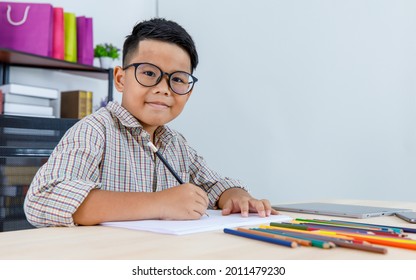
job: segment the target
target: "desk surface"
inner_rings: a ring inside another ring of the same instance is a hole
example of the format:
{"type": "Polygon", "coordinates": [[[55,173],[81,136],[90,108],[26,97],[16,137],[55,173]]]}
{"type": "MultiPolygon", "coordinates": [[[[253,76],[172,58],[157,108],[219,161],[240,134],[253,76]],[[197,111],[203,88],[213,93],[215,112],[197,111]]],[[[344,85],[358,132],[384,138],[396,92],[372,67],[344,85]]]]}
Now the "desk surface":
{"type": "MultiPolygon", "coordinates": [[[[307,259],[338,259],[353,260],[362,259],[381,260],[404,259],[416,260],[416,251],[411,250],[388,247],[388,253],[384,255],[343,248],[336,248],[328,250],[309,247],[288,248],[225,234],[221,231],[213,231],[180,236],[175,236],[132,230],[99,226],[63,228],[63,227],[34,229],[0,233],[0,259],[14,260],[19,259],[62,259],[66,260],[89,259],[125,260],[134,259],[174,260],[199,259],[249,260],[254,259],[263,260],[281,259],[286,260],[307,259]]],[[[416,228],[416,224],[411,224],[393,216],[385,216],[376,218],[360,219],[337,218],[337,219],[405,227],[416,228]]],[[[416,203],[406,202],[389,202],[338,200],[329,202],[346,203],[376,206],[397,207],[408,208],[416,210],[416,203]]],[[[332,217],[284,212],[280,213],[293,217],[316,218],[330,219],[332,217]]],[[[416,239],[416,234],[408,234],[412,239],[416,239]]]]}

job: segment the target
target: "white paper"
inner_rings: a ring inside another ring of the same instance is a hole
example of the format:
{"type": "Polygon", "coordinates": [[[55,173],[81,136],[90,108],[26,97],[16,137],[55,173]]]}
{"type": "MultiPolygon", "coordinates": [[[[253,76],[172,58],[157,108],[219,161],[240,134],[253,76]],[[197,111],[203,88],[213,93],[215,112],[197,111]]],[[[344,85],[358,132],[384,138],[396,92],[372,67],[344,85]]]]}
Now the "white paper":
{"type": "Polygon", "coordinates": [[[240,213],[226,216],[222,216],[221,210],[207,210],[208,217],[205,215],[198,220],[181,221],[175,220],[149,220],[133,221],[111,222],[107,222],[100,224],[104,226],[117,227],[129,229],[148,231],[167,234],[181,235],[221,229],[245,226],[256,226],[272,222],[283,222],[292,221],[291,217],[284,215],[273,215],[263,218],[254,213],[250,213],[248,217],[242,217],[240,213]]]}

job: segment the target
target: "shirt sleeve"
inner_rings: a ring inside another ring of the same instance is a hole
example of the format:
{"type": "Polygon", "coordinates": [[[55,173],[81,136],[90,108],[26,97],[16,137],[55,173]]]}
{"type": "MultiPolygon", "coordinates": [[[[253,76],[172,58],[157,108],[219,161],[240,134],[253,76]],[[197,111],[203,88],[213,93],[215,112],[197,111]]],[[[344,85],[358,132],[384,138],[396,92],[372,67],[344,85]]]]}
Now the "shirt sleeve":
{"type": "Polygon", "coordinates": [[[198,154],[194,149],[187,144],[186,140],[184,140],[186,144],[191,163],[190,166],[190,182],[202,188],[207,192],[210,203],[209,206],[210,209],[217,209],[217,203],[222,193],[226,190],[232,188],[241,188],[248,191],[248,188],[239,180],[221,176],[219,173],[209,168],[206,162],[203,157],[198,154]]]}
{"type": "Polygon", "coordinates": [[[99,168],[103,152],[103,133],[82,119],[66,133],[54,150],[46,163],[39,170],[32,181],[25,200],[24,208],[28,221],[33,225],[37,227],[50,226],[75,226],[72,216],[82,202],[91,190],[100,187],[99,180],[99,168]]]}

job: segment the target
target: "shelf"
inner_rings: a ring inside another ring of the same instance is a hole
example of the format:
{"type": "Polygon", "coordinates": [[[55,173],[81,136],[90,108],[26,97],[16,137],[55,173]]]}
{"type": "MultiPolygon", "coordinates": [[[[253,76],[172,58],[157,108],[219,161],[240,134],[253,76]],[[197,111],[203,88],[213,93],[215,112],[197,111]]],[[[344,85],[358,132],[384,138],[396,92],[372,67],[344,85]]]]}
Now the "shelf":
{"type": "Polygon", "coordinates": [[[0,115],[0,128],[5,127],[15,128],[36,129],[52,130],[65,131],[75,124],[79,119],[59,118],[54,118],[32,117],[19,116],[5,115],[0,115]]]}
{"type": "Polygon", "coordinates": [[[46,57],[33,54],[26,53],[4,48],[0,48],[0,62],[12,66],[30,67],[50,69],[60,70],[74,74],[98,79],[107,80],[109,76],[109,69],[105,69],[92,66],[88,65],[84,65],[56,59],[50,57],[46,57]]]}
{"type": "MultiPolygon", "coordinates": [[[[0,115],[0,171],[3,166],[12,165],[33,166],[31,165],[40,166],[48,158],[59,141],[69,128],[79,121],[78,119],[55,118],[33,117],[5,115],[0,115]]],[[[10,80],[10,73],[14,71],[14,67],[18,67],[44,69],[54,71],[59,71],[74,75],[103,80],[107,80],[108,90],[107,101],[111,101],[113,96],[113,69],[106,69],[74,63],[66,61],[22,52],[4,48],[0,48],[0,84],[7,84],[10,80]]],[[[0,219],[0,232],[5,231],[33,228],[24,217],[12,217],[4,219],[0,219]]]]}
{"type": "Polygon", "coordinates": [[[66,131],[78,121],[78,119],[65,119],[43,118],[5,115],[0,115],[0,134],[1,138],[0,145],[0,158],[11,157],[48,157],[51,153],[56,145],[62,137],[66,131]],[[28,141],[32,142],[31,147],[27,147],[23,145],[18,145],[19,143],[28,141]]]}
{"type": "Polygon", "coordinates": [[[36,228],[30,224],[25,218],[8,218],[3,220],[1,218],[0,221],[0,232],[4,231],[11,231],[20,230],[31,229],[36,228]]]}

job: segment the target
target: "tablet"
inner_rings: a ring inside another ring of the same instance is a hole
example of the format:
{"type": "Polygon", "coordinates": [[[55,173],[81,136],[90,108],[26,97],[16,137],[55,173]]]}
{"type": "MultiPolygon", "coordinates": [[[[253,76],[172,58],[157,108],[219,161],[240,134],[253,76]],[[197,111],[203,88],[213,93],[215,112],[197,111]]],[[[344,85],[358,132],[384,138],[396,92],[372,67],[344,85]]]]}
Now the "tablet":
{"type": "Polygon", "coordinates": [[[304,213],[321,215],[338,216],[342,217],[361,218],[377,217],[382,216],[392,215],[399,212],[407,212],[412,211],[411,209],[391,208],[384,207],[380,207],[357,205],[342,204],[328,203],[323,203],[314,202],[310,203],[303,203],[291,204],[273,205],[272,207],[277,210],[283,211],[304,213]]]}

